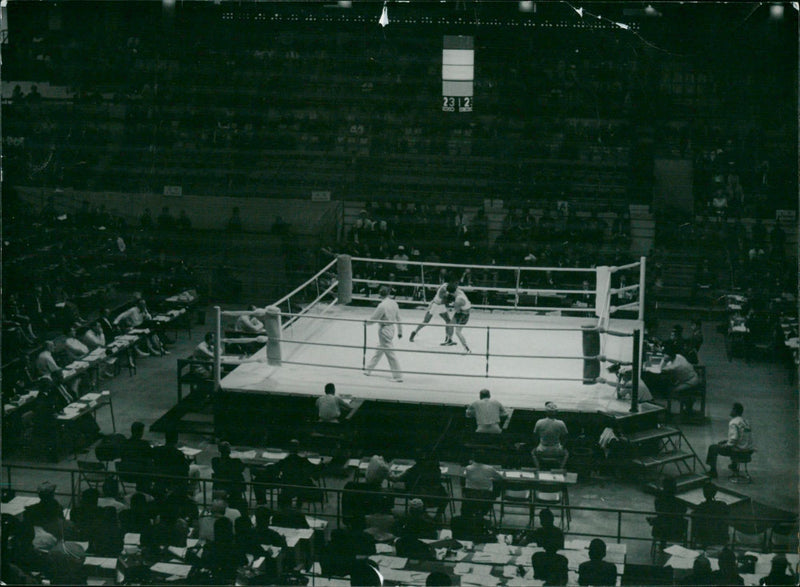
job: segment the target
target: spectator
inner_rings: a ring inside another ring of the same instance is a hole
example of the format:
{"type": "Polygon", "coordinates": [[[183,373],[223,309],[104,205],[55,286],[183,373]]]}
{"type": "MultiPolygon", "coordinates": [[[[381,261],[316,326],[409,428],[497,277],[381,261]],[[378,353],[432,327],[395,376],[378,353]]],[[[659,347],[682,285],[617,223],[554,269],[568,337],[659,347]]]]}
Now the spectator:
{"type": "Polygon", "coordinates": [[[606,545],[604,541],[596,538],[591,541],[589,548],[589,561],[581,563],[578,570],[579,578],[579,585],[604,586],[612,586],[616,585],[616,566],[612,563],[603,560],[606,554],[606,545]]]}
{"type": "Polygon", "coordinates": [[[179,217],[176,222],[177,229],[181,231],[190,231],[192,227],[191,219],[188,217],[185,209],[181,209],[179,217]]]}
{"type": "Polygon", "coordinates": [[[243,228],[240,213],[239,207],[233,207],[231,216],[227,222],[227,232],[242,232],[243,228]]]}
{"type": "Polygon", "coordinates": [[[438,527],[433,519],[425,512],[425,506],[422,499],[414,498],[409,501],[409,506],[408,513],[398,520],[394,533],[397,537],[409,537],[421,539],[436,539],[438,527]]]}
{"type": "Polygon", "coordinates": [[[791,571],[789,565],[788,561],[785,555],[779,553],[774,556],[771,563],[770,573],[766,576],[760,579],[759,584],[767,586],[778,585],[796,585],[796,578],[791,571]]]}
{"type": "Polygon", "coordinates": [[[554,541],[560,551],[564,546],[564,534],[562,530],[554,525],[554,515],[550,509],[545,508],[540,511],[539,517],[541,526],[533,531],[531,535],[533,540],[538,546],[542,547],[549,541],[554,541]]]}
{"type": "Polygon", "coordinates": [[[316,400],[316,405],[319,421],[324,422],[329,422],[338,423],[342,412],[346,413],[350,411],[350,404],[345,400],[335,395],[335,385],[332,383],[326,383],[324,390],[325,394],[316,400]]]}
{"type": "Polygon", "coordinates": [[[297,500],[297,507],[301,507],[305,501],[315,501],[321,490],[316,485],[314,479],[318,477],[321,470],[321,465],[315,465],[306,458],[299,455],[300,442],[294,438],[290,443],[288,455],[275,465],[280,473],[281,483],[294,486],[281,488],[277,502],[283,507],[292,505],[293,501],[297,500]]]}
{"type": "Polygon", "coordinates": [[[35,363],[38,374],[42,376],[51,376],[52,373],[61,371],[53,356],[53,353],[55,349],[55,344],[49,340],[45,342],[45,347],[38,355],[35,363]]]}
{"type": "Polygon", "coordinates": [[[685,580],[683,584],[685,585],[698,586],[704,586],[713,585],[713,580],[712,575],[711,564],[708,558],[704,555],[700,555],[695,559],[691,573],[685,580]]]}
{"type": "MultiPolygon", "coordinates": [[[[730,456],[736,451],[744,451],[751,450],[753,446],[752,437],[752,432],[750,424],[747,420],[743,418],[743,405],[738,402],[734,402],[730,415],[731,419],[728,425],[728,438],[716,444],[709,446],[707,454],[706,462],[709,466],[709,476],[713,478],[717,477],[716,461],[719,455],[726,456],[730,456]]],[[[732,471],[736,471],[736,465],[732,463],[728,466],[732,471]]]]}
{"type": "Polygon", "coordinates": [[[171,231],[175,229],[176,225],[175,218],[171,214],[168,207],[164,206],[162,209],[161,213],[158,218],[158,228],[163,231],[171,231]]]}
{"type": "Polygon", "coordinates": [[[89,551],[98,556],[105,557],[117,557],[122,550],[123,546],[123,534],[120,527],[116,510],[112,507],[100,508],[97,523],[90,527],[90,533],[86,538],[89,542],[89,551]]]}
{"type": "Polygon", "coordinates": [[[472,515],[477,511],[482,515],[493,506],[493,501],[499,493],[499,487],[494,486],[496,481],[502,481],[502,476],[496,468],[485,463],[485,456],[477,452],[464,471],[464,487],[463,494],[464,498],[485,500],[491,503],[484,503],[465,501],[462,505],[462,515],[472,515]]]}
{"type": "Polygon", "coordinates": [[[215,583],[219,585],[233,585],[235,581],[237,570],[240,566],[247,564],[247,557],[239,544],[235,542],[232,522],[223,516],[214,521],[214,538],[204,546],[200,562],[201,566],[210,570],[215,583]]]}
{"type": "Polygon", "coordinates": [[[241,550],[247,554],[256,557],[264,555],[264,550],[261,546],[250,520],[250,516],[242,515],[234,521],[234,526],[235,540],[241,550]]]}
{"type": "Polygon", "coordinates": [[[99,322],[95,322],[86,331],[83,338],[83,343],[89,350],[93,350],[97,348],[104,348],[106,345],[105,335],[102,326],[99,322]]]}
{"type": "Polygon", "coordinates": [[[692,321],[690,334],[687,343],[688,349],[692,356],[686,358],[696,365],[699,361],[698,353],[704,341],[702,330],[702,321],[698,318],[692,321]],[[693,357],[694,361],[691,360],[693,357]]]}
{"type": "Polygon", "coordinates": [[[712,584],[720,586],[729,586],[744,585],[744,580],[738,573],[738,567],[735,553],[730,548],[726,546],[720,553],[718,557],[718,570],[712,573],[712,584]]]}
{"type": "Polygon", "coordinates": [[[102,510],[98,505],[99,495],[98,489],[88,488],[82,492],[81,496],[80,503],[71,509],[70,514],[70,519],[73,523],[80,539],[87,542],[94,533],[99,524],[102,510]]]}
{"type": "Polygon", "coordinates": [[[701,384],[701,380],[694,368],[684,356],[678,353],[675,343],[671,342],[665,345],[664,354],[660,364],[661,373],[666,378],[667,394],[680,399],[682,412],[691,415],[694,401],[688,394],[701,384]]]}
{"type": "Polygon", "coordinates": [[[137,492],[132,495],[130,499],[130,508],[119,513],[119,517],[121,528],[123,533],[140,533],[150,526],[152,522],[154,512],[147,500],[147,496],[143,493],[137,492]]]}
{"type": "Polygon", "coordinates": [[[567,427],[563,421],[557,418],[557,405],[552,402],[545,402],[547,412],[545,417],[537,421],[534,430],[534,434],[538,439],[538,446],[531,452],[536,468],[541,469],[540,457],[558,461],[558,468],[563,469],[570,455],[563,445],[568,433],[567,427]]]}
{"type": "Polygon", "coordinates": [[[106,340],[109,341],[113,339],[118,331],[118,329],[112,322],[110,318],[110,312],[107,308],[103,308],[97,322],[101,327],[106,340]]]}
{"type": "Polygon", "coordinates": [[[178,430],[171,428],[165,432],[165,444],[152,449],[153,465],[153,471],[158,475],[173,477],[179,477],[183,479],[155,478],[154,483],[154,492],[159,495],[164,494],[169,487],[176,488],[182,487],[185,494],[190,470],[189,462],[186,456],[177,448],[178,438],[178,430]]]}
{"type": "Polygon", "coordinates": [[[130,437],[123,442],[121,447],[120,454],[122,469],[127,473],[133,474],[130,478],[136,481],[137,490],[145,492],[149,491],[150,480],[142,475],[151,469],[153,462],[153,456],[152,447],[149,441],[143,439],[144,430],[145,426],[142,422],[136,421],[131,424],[130,437]]]}
{"type": "Polygon", "coordinates": [[[231,523],[234,523],[237,518],[242,515],[235,510],[231,510],[225,500],[218,496],[214,498],[209,507],[207,513],[199,517],[197,526],[198,532],[198,538],[202,540],[213,541],[215,537],[216,520],[220,518],[228,518],[231,523]]]}
{"type": "MultiPolygon", "coordinates": [[[[113,322],[114,327],[124,329],[136,328],[144,325],[146,321],[151,320],[151,316],[147,308],[146,301],[140,298],[135,305],[118,315],[113,322]]],[[[145,336],[147,350],[141,348],[137,345],[136,350],[139,356],[148,356],[151,354],[166,354],[157,333],[153,332],[145,336]]]]}
{"type": "Polygon", "coordinates": [[[568,579],[568,561],[566,557],[557,553],[560,549],[559,544],[551,538],[545,540],[543,545],[544,551],[540,551],[533,554],[531,561],[534,573],[534,578],[544,581],[544,585],[567,585],[568,579]]]}
{"type": "Polygon", "coordinates": [[[89,348],[77,338],[77,331],[75,325],[70,325],[65,331],[66,338],[64,342],[64,347],[68,358],[70,362],[79,360],[86,356],[89,352],[89,348]]]}
{"type": "Polygon", "coordinates": [[[500,423],[508,417],[508,412],[500,402],[491,398],[489,389],[482,389],[479,393],[479,399],[466,408],[466,417],[475,419],[477,426],[476,432],[483,433],[501,433],[500,423]]]}
{"type": "Polygon", "coordinates": [[[220,490],[227,492],[229,503],[238,509],[247,508],[244,496],[245,488],[244,471],[245,467],[243,463],[240,459],[231,457],[231,445],[227,442],[220,442],[218,446],[219,456],[212,458],[211,463],[213,474],[214,483],[213,487],[215,491],[220,490]]]}
{"type": "Polygon", "coordinates": [[[373,455],[369,460],[365,474],[365,483],[375,486],[381,486],[385,480],[389,477],[390,471],[390,467],[382,456],[378,455],[373,455]]]}
{"type": "Polygon", "coordinates": [[[419,496],[422,500],[426,508],[437,507],[437,519],[443,515],[448,503],[449,496],[443,484],[440,462],[434,453],[424,452],[411,468],[398,475],[391,475],[392,481],[404,483],[406,490],[410,495],[419,496]]]}
{"type": "Polygon", "coordinates": [[[702,490],[705,500],[696,507],[692,515],[692,540],[694,544],[703,547],[728,544],[729,534],[728,522],[729,508],[727,504],[714,499],[718,489],[710,482],[704,485],[702,490]]]}
{"type": "Polygon", "coordinates": [[[56,500],[55,496],[56,486],[48,481],[45,481],[38,486],[37,490],[39,501],[25,508],[24,521],[35,527],[40,526],[46,531],[56,536],[60,536],[62,525],[64,521],[63,509],[60,503],[56,500]]]}
{"type": "Polygon", "coordinates": [[[655,498],[654,507],[657,516],[651,520],[653,538],[658,541],[662,551],[667,542],[683,543],[686,533],[687,522],[685,518],[686,510],[686,504],[676,498],[677,488],[675,479],[670,476],[665,476],[662,482],[662,492],[655,498]]]}

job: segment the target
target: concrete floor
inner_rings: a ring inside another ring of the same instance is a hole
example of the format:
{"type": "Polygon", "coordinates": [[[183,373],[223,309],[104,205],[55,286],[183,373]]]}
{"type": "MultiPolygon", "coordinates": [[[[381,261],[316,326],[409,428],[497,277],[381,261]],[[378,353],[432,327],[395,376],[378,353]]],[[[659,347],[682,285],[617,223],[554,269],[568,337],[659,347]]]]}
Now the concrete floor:
{"type": "MultiPolygon", "coordinates": [[[[747,363],[741,358],[729,363],[725,357],[723,337],[712,322],[704,326],[705,343],[700,352],[701,362],[708,366],[708,423],[701,425],[679,424],[697,453],[704,456],[708,445],[725,437],[731,402],[740,401],[745,405],[745,416],[750,419],[757,449],[750,470],[754,480],[750,485],[732,486],[725,477],[725,460],[721,461],[719,485],[732,487],[762,503],[794,512],[798,512],[798,397],[796,385],[789,383],[786,366],[764,362],[747,363]]],[[[191,336],[181,333],[169,356],[139,359],[137,375],[130,377],[126,371],[102,387],[112,391],[118,432],[127,434],[133,421],[140,420],[149,426],[176,403],[175,366],[177,357],[187,357],[211,325],[209,318],[205,326],[195,325],[191,336]]],[[[651,511],[653,499],[632,482],[606,479],[591,479],[570,490],[571,505],[605,508],[620,508],[651,511]]],[[[642,516],[625,515],[622,519],[621,533],[643,539],[628,541],[628,562],[647,562],[649,558],[649,528],[642,516]]],[[[13,469],[10,480],[4,467],[1,480],[15,488],[34,489],[42,480],[49,479],[57,484],[59,492],[69,493],[69,475],[33,470],[13,469]]],[[[577,511],[572,518],[571,533],[617,533],[617,515],[577,511]]],[[[200,448],[213,447],[210,439],[184,436],[181,442],[200,448]]],[[[111,421],[106,409],[97,416],[103,433],[111,433],[111,421]]],[[[22,458],[6,458],[2,464],[37,465],[22,458]]],[[[59,461],[57,467],[75,467],[75,458],[69,457],[59,461]]],[[[666,335],[674,321],[660,324],[660,333],[666,335]]],[[[512,524],[525,524],[520,516],[505,519],[512,524]]],[[[93,460],[95,455],[90,451],[77,458],[93,460]]],[[[345,481],[333,480],[328,487],[340,487],[345,481]]],[[[148,436],[157,443],[163,439],[157,433],[148,436]]],[[[198,464],[207,465],[210,456],[206,455],[198,464]]]]}

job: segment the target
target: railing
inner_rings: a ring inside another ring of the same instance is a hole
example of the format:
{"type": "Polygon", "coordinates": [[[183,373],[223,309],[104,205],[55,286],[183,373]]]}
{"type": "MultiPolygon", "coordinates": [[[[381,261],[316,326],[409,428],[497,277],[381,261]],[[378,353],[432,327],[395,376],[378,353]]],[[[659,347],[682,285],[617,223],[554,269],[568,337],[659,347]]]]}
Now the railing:
{"type": "MultiPolygon", "coordinates": [[[[568,527],[564,531],[566,536],[595,537],[613,540],[619,543],[623,541],[652,541],[647,519],[657,515],[654,511],[623,508],[608,508],[568,505],[559,506],[533,501],[532,505],[540,509],[547,507],[561,511],[563,516],[569,511],[574,522],[576,515],[585,512],[589,519],[586,529],[576,530],[568,527]],[[598,528],[605,528],[615,526],[616,532],[594,531],[598,528]]],[[[87,473],[75,468],[27,465],[4,464],[4,490],[12,489],[19,494],[36,494],[35,490],[14,486],[14,472],[32,471],[49,473],[48,479],[59,488],[69,486],[70,492],[57,491],[56,496],[70,497],[70,505],[78,503],[82,475],[87,473]]],[[[442,496],[390,490],[378,492],[348,489],[328,488],[322,484],[321,489],[329,506],[334,496],[334,512],[327,511],[324,502],[319,512],[313,512],[315,517],[341,522],[345,513],[342,508],[342,496],[346,494],[353,496],[380,496],[403,500],[414,498],[442,500],[442,496]]],[[[213,497],[213,479],[163,475],[152,473],[129,473],[125,472],[126,484],[134,484],[136,479],[176,481],[200,485],[200,490],[194,494],[203,496],[198,506],[207,509],[213,497]]],[[[780,524],[797,523],[797,518],[729,517],[725,521],[734,528],[738,522],[742,526],[763,528],[758,533],[780,524]]],[[[241,483],[247,502],[256,488],[262,488],[271,497],[271,492],[285,488],[298,489],[309,489],[305,486],[247,481],[241,483]]],[[[455,504],[471,503],[484,506],[487,510],[498,505],[497,499],[456,498],[451,495],[447,499],[452,512],[456,511],[455,504]]],[[[495,530],[499,532],[513,532],[528,527],[517,525],[503,525],[502,520],[495,530]]],[[[688,522],[694,519],[702,522],[703,516],[679,516],[688,522]]],[[[732,532],[731,545],[736,546],[736,532],[732,532]]],[[[516,502],[508,507],[518,510],[522,505],[516,502]]],[[[541,482],[542,486],[553,487],[553,482],[541,482]]],[[[106,475],[118,477],[118,473],[109,470],[106,475]]],[[[718,516],[708,518],[718,521],[718,516]]],[[[89,475],[98,474],[92,470],[89,475]]]]}

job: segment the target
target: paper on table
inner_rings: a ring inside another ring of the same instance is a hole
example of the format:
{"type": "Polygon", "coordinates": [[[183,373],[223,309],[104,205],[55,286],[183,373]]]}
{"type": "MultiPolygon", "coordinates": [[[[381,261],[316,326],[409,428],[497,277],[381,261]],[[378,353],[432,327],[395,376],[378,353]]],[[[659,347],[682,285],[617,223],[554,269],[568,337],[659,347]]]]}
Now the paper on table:
{"type": "Polygon", "coordinates": [[[510,550],[509,546],[507,544],[495,543],[488,543],[483,546],[483,552],[488,553],[494,553],[509,554],[510,550]]]}
{"type": "Polygon", "coordinates": [[[670,566],[674,569],[692,569],[695,559],[686,557],[671,556],[667,561],[665,566],[670,566]]]}
{"type": "Polygon", "coordinates": [[[546,472],[541,472],[538,474],[538,478],[543,481],[564,481],[565,479],[564,474],[557,474],[546,472]]]}
{"type": "Polygon", "coordinates": [[[533,579],[529,579],[522,577],[517,577],[509,580],[504,583],[508,587],[539,587],[544,585],[544,581],[540,580],[533,579]]]}
{"type": "Polygon", "coordinates": [[[370,558],[380,566],[393,569],[403,569],[409,560],[407,558],[385,555],[372,555],[370,558]]]}
{"type": "Polygon", "coordinates": [[[170,552],[181,559],[185,559],[186,556],[187,548],[183,547],[168,546],[168,550],[170,552]]]}
{"type": "Polygon", "coordinates": [[[488,574],[481,574],[475,573],[473,574],[461,575],[461,585],[477,585],[487,587],[493,587],[499,584],[499,578],[493,576],[488,574]]]}
{"type": "Polygon", "coordinates": [[[87,556],[84,561],[84,565],[95,566],[107,569],[112,569],[112,570],[116,568],[117,558],[87,556]]]}
{"type": "Polygon", "coordinates": [[[503,569],[503,576],[507,578],[514,578],[518,577],[518,570],[517,566],[513,565],[505,565],[503,569]]]}
{"type": "Polygon", "coordinates": [[[582,540],[577,539],[573,540],[566,540],[564,544],[564,549],[569,550],[581,550],[588,549],[590,543],[586,540],[582,540]]]}
{"type": "Polygon", "coordinates": [[[686,558],[691,558],[693,559],[700,555],[700,551],[688,549],[676,544],[677,545],[672,545],[664,549],[664,552],[671,555],[686,558]]]}
{"type": "Polygon", "coordinates": [[[123,540],[124,544],[131,545],[140,545],[140,533],[126,533],[123,540]]]}
{"type": "Polygon", "coordinates": [[[306,515],[305,518],[307,523],[311,529],[323,529],[327,527],[328,523],[326,520],[321,519],[306,515]]]}
{"type": "Polygon", "coordinates": [[[159,562],[149,567],[152,571],[170,575],[180,576],[181,577],[186,578],[191,570],[193,566],[184,564],[159,562]]]}
{"type": "Polygon", "coordinates": [[[198,542],[198,539],[187,538],[187,548],[191,548],[196,546],[198,542]]]}
{"type": "Polygon", "coordinates": [[[280,460],[289,455],[285,452],[273,451],[265,451],[261,454],[263,458],[271,460],[280,460]]]}
{"type": "Polygon", "coordinates": [[[473,565],[469,563],[460,562],[454,566],[453,571],[456,575],[462,575],[466,574],[471,573],[473,565]]]}
{"type": "Polygon", "coordinates": [[[230,458],[236,458],[243,459],[252,460],[256,458],[257,454],[255,450],[249,450],[247,451],[231,451],[230,458]]]}
{"type": "Polygon", "coordinates": [[[390,544],[382,543],[376,543],[375,546],[377,554],[391,554],[395,552],[395,549],[390,544]]]}

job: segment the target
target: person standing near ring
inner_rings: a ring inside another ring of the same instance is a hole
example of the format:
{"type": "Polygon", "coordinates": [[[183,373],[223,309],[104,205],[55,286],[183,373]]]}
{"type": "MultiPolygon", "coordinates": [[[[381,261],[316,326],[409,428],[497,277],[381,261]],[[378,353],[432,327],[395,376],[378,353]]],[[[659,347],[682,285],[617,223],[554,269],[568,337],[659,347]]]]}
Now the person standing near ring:
{"type": "Polygon", "coordinates": [[[397,337],[402,340],[402,325],[400,321],[398,304],[390,296],[390,287],[383,285],[378,292],[382,300],[378,305],[371,317],[367,320],[367,324],[379,323],[379,338],[378,347],[369,362],[364,372],[366,376],[370,375],[382,356],[386,355],[392,374],[392,382],[403,382],[403,374],[393,348],[393,341],[395,334],[395,323],[397,323],[397,337]]]}

